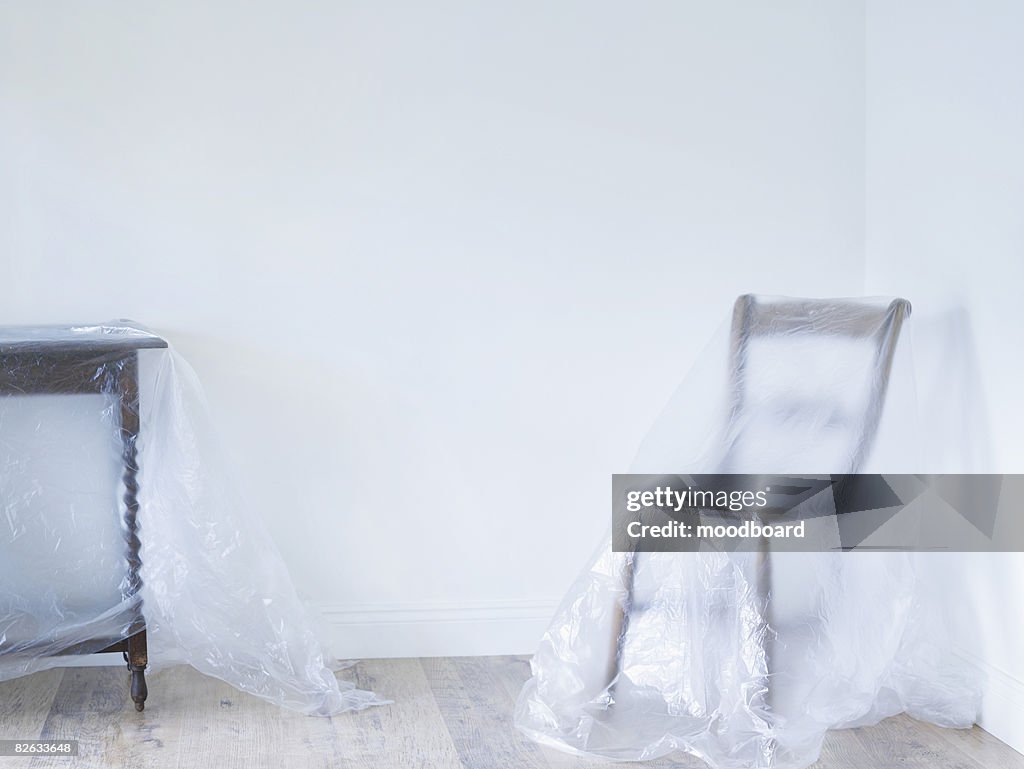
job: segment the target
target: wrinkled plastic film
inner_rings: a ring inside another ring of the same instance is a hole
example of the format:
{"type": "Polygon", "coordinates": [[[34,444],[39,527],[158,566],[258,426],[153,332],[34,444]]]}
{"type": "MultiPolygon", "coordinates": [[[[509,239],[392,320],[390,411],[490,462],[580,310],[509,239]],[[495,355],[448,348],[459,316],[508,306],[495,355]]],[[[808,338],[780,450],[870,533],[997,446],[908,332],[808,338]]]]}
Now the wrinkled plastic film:
{"type": "MultiPolygon", "coordinates": [[[[536,740],[570,751],[625,760],[644,760],[683,750],[719,769],[800,768],[816,762],[826,730],[869,724],[901,712],[944,726],[969,727],[977,715],[980,694],[966,663],[951,653],[941,597],[921,574],[921,553],[612,553],[610,542],[604,544],[567,594],[532,660],[532,675],[517,702],[516,725],[536,740]],[[631,602],[624,584],[630,573],[634,582],[631,602]]],[[[702,354],[641,447],[631,472],[809,474],[923,471],[909,329],[889,300],[800,300],[753,298],[757,319],[730,318],[702,354]],[[743,323],[758,330],[742,338],[743,323]]]]}
{"type": "Polygon", "coordinates": [[[183,662],[266,700],[308,714],[327,715],[383,702],[376,696],[335,678],[329,660],[293,587],[286,568],[257,512],[246,506],[230,482],[198,380],[186,362],[170,349],[143,349],[127,354],[125,344],[153,337],[144,328],[124,324],[0,331],[0,363],[4,369],[0,412],[0,680],[63,664],[62,655],[97,652],[146,626],[151,669],[183,662]],[[129,485],[136,491],[138,510],[134,516],[126,509],[129,485]],[[86,344],[88,354],[70,352],[76,339],[86,344]],[[124,387],[137,386],[137,399],[124,398],[124,387]],[[131,569],[136,536],[138,563],[131,569]],[[134,462],[138,473],[125,472],[134,462]]]}

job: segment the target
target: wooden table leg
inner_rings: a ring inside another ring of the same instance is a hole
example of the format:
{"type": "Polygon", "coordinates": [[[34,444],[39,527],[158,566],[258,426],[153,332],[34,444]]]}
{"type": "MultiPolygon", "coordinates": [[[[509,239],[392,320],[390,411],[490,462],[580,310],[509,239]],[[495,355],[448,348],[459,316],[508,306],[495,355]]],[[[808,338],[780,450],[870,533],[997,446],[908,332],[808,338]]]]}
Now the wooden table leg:
{"type": "Polygon", "coordinates": [[[146,631],[143,630],[127,639],[128,650],[125,654],[128,668],[131,673],[130,694],[137,711],[143,711],[148,694],[148,690],[145,678],[145,670],[148,664],[147,642],[146,631]]]}
{"type": "Polygon", "coordinates": [[[140,428],[138,366],[138,353],[134,352],[119,363],[118,387],[120,399],[120,423],[123,451],[124,471],[122,479],[124,487],[124,518],[128,568],[122,591],[125,600],[137,602],[137,616],[132,625],[132,630],[139,629],[127,641],[126,659],[131,675],[130,695],[138,712],[143,710],[148,693],[144,671],[148,664],[147,641],[140,591],[142,586],[138,514],[139,510],[137,445],[140,428]]]}

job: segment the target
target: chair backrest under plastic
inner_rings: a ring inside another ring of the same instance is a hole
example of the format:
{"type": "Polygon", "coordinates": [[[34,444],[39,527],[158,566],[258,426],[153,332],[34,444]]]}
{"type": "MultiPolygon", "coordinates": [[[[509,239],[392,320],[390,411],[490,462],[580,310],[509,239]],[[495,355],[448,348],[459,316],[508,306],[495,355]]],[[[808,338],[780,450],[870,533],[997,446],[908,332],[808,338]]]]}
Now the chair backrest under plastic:
{"type": "Polygon", "coordinates": [[[731,404],[725,438],[724,471],[750,473],[857,472],[870,453],[883,408],[896,346],[903,321],[910,315],[911,305],[906,299],[803,299],[746,295],[739,297],[734,305],[730,352],[731,404]]]}

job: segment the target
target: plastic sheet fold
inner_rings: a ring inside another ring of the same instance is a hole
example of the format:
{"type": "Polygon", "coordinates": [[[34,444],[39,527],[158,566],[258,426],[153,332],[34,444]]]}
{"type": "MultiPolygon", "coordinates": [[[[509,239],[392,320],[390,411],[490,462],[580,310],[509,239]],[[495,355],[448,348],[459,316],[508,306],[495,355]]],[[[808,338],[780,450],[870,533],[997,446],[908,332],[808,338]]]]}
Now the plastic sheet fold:
{"type": "MultiPolygon", "coordinates": [[[[567,751],[624,760],[646,760],[681,751],[697,756],[716,769],[801,769],[817,761],[826,730],[871,724],[901,712],[947,727],[970,727],[979,711],[979,687],[967,665],[951,651],[942,596],[924,576],[930,554],[861,552],[841,553],[612,553],[609,539],[601,547],[565,597],[532,660],[532,677],[522,689],[516,708],[516,725],[535,740],[567,751]],[[624,586],[627,568],[634,575],[631,599],[624,586]]],[[[812,300],[743,296],[647,436],[630,471],[643,474],[704,473],[818,474],[928,472],[928,451],[921,441],[907,303],[894,299],[812,300]]]]}
{"type": "Polygon", "coordinates": [[[308,714],[327,715],[380,703],[379,697],[338,679],[261,518],[232,487],[198,380],[185,361],[144,328],[124,321],[97,326],[0,329],[0,680],[63,664],[62,655],[96,652],[146,627],[151,668],[185,663],[266,700],[308,714]]]}

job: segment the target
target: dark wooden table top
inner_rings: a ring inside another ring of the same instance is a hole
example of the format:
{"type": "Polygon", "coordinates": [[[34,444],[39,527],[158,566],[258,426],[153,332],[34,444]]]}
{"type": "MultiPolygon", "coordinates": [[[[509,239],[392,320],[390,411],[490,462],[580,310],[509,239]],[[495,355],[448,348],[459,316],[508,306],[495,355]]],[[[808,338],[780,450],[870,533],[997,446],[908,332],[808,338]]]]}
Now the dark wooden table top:
{"type": "Polygon", "coordinates": [[[142,349],[167,348],[167,342],[141,325],[129,320],[119,320],[100,324],[69,326],[48,325],[32,326],[0,326],[0,355],[23,355],[58,356],[68,354],[84,355],[95,354],[110,356],[142,349]]]}

